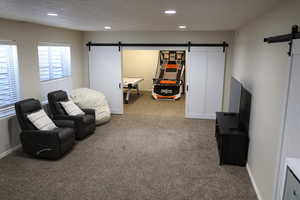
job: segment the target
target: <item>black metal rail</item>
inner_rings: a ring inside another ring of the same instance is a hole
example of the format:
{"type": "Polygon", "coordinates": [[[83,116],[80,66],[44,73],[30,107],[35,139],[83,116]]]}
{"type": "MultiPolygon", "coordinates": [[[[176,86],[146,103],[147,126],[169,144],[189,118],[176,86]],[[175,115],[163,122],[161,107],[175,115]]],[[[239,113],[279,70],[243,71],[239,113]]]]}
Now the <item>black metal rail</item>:
{"type": "Polygon", "coordinates": [[[118,46],[119,48],[119,52],[121,49],[121,47],[188,47],[188,51],[190,51],[190,48],[193,47],[223,47],[223,51],[225,52],[226,47],[230,46],[225,41],[222,43],[190,43],[192,42],[184,43],[124,43],[120,42],[116,43],[92,43],[91,41],[87,43],[86,46],[88,46],[90,51],[91,46],[118,46]]]}
{"type": "Polygon", "coordinates": [[[289,50],[288,55],[291,56],[292,50],[293,40],[296,39],[300,39],[300,32],[298,30],[298,25],[293,25],[295,26],[292,26],[291,32],[290,34],[286,34],[282,35],[274,36],[266,38],[264,38],[264,42],[270,43],[274,43],[289,42],[289,50]]]}

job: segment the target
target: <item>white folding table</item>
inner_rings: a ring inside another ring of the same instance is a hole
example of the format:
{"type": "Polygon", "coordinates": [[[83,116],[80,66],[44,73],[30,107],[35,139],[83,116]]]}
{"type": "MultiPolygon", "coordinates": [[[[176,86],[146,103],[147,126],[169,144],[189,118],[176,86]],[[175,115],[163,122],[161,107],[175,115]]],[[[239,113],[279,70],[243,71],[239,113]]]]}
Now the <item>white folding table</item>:
{"type": "Polygon", "coordinates": [[[140,83],[144,80],[143,78],[135,77],[123,77],[123,88],[127,89],[125,103],[128,104],[130,96],[131,91],[132,89],[136,89],[137,90],[137,94],[140,95],[139,87],[139,83],[140,83]]]}

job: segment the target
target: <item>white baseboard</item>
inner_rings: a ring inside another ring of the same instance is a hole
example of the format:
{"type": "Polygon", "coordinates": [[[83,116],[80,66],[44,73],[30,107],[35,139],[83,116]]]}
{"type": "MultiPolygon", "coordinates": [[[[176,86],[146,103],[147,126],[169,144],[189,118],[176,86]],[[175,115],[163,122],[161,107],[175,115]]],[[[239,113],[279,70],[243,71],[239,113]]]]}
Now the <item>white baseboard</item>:
{"type": "Polygon", "coordinates": [[[258,199],[258,200],[262,200],[262,198],[260,194],[259,190],[256,184],[250,168],[247,162],[246,168],[252,184],[253,186],[258,199]]]}
{"type": "Polygon", "coordinates": [[[21,149],[21,144],[19,144],[16,146],[11,148],[4,152],[0,154],[0,159],[4,158],[5,157],[15,151],[19,149],[20,147],[21,149]]]}

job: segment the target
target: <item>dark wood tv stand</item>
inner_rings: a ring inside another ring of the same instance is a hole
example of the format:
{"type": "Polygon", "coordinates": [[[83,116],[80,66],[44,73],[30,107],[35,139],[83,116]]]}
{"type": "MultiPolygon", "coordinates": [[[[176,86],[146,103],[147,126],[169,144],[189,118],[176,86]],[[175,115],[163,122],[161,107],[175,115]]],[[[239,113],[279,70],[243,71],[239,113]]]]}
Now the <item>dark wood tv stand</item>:
{"type": "Polygon", "coordinates": [[[218,112],[216,115],[216,126],[215,135],[217,142],[218,149],[220,162],[220,165],[225,164],[230,164],[234,165],[245,166],[247,161],[248,148],[249,144],[248,130],[245,130],[239,119],[239,114],[235,113],[229,113],[218,112]]]}

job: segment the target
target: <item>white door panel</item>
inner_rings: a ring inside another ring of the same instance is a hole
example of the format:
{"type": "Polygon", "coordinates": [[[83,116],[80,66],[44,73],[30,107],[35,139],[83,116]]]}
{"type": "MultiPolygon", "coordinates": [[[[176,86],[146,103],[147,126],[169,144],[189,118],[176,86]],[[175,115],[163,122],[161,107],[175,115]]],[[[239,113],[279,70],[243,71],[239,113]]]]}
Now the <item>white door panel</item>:
{"type": "Polygon", "coordinates": [[[187,117],[194,118],[198,118],[199,113],[202,114],[205,112],[205,101],[206,91],[205,89],[206,87],[207,59],[205,52],[190,52],[189,60],[189,65],[187,66],[188,70],[188,88],[187,95],[188,93],[187,110],[187,117]]]}
{"type": "Polygon", "coordinates": [[[101,92],[105,95],[107,99],[113,114],[123,114],[123,104],[122,81],[122,70],[121,57],[121,53],[118,49],[118,47],[105,47],[96,46],[92,47],[89,53],[89,72],[90,88],[101,92]]]}
{"type": "Polygon", "coordinates": [[[203,48],[199,47],[191,48],[191,50],[187,66],[187,81],[188,85],[187,98],[187,102],[186,117],[190,118],[213,119],[215,118],[215,113],[222,110],[223,91],[224,79],[225,58],[225,54],[222,50],[222,48],[215,47],[203,48]]]}
{"type": "Polygon", "coordinates": [[[300,145],[299,147],[300,136],[299,132],[300,128],[300,108],[299,104],[300,100],[300,89],[299,91],[300,83],[300,39],[294,40],[293,45],[293,49],[292,56],[288,59],[290,59],[290,67],[289,84],[287,94],[287,98],[283,130],[282,137],[282,146],[280,158],[279,168],[277,180],[278,180],[277,187],[277,199],[282,199],[283,195],[285,180],[285,163],[287,158],[300,158],[300,145]]]}
{"type": "Polygon", "coordinates": [[[206,104],[206,114],[209,115],[215,116],[215,112],[219,112],[222,111],[223,88],[224,76],[224,65],[225,55],[223,52],[217,51],[215,52],[208,52],[207,54],[208,58],[207,73],[207,82],[206,93],[208,98],[206,104]]]}

